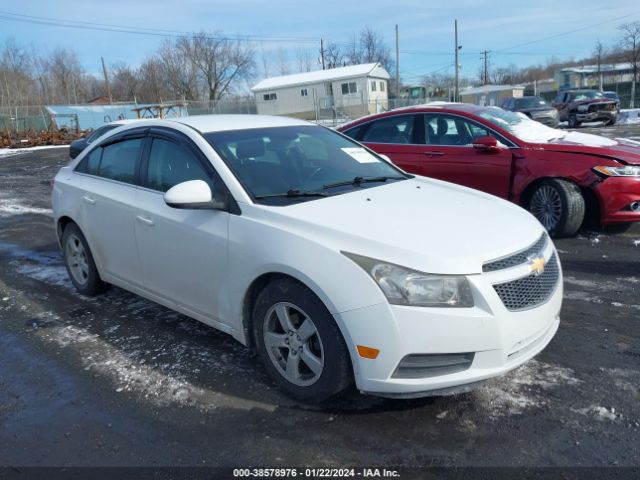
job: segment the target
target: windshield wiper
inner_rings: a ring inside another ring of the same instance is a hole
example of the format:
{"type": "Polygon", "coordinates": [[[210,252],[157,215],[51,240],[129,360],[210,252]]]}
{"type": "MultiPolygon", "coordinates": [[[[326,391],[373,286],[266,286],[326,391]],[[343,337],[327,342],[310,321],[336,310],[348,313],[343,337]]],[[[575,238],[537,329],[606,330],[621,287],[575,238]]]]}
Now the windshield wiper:
{"type": "Polygon", "coordinates": [[[254,196],[255,199],[280,198],[286,198],[309,197],[326,197],[329,195],[325,192],[307,191],[302,191],[298,189],[291,189],[284,193],[269,194],[263,195],[258,195],[254,196]]]}
{"type": "Polygon", "coordinates": [[[386,176],[370,177],[356,176],[354,179],[348,180],[327,184],[323,186],[323,189],[328,189],[336,187],[351,185],[359,185],[363,183],[378,182],[385,182],[388,180],[402,180],[408,178],[403,176],[386,176]]]}

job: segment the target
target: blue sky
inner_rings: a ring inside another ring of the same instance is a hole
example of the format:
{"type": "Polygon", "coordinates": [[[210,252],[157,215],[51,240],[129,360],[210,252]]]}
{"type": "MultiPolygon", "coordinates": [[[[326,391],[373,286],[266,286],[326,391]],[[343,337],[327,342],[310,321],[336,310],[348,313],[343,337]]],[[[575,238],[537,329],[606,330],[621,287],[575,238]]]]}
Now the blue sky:
{"type": "Polygon", "coordinates": [[[633,0],[602,1],[590,0],[483,1],[455,0],[432,2],[423,0],[369,1],[365,2],[281,0],[273,3],[262,0],[205,1],[201,0],[83,0],[31,0],[27,2],[3,2],[0,6],[0,40],[10,37],[43,51],[58,46],[75,48],[85,68],[92,73],[100,73],[100,56],[109,63],[124,62],[135,65],[159,46],[163,36],[70,28],[8,20],[7,13],[115,25],[137,29],[151,29],[155,33],[200,31],[220,31],[227,35],[252,36],[256,41],[258,76],[263,76],[262,57],[266,58],[273,75],[277,73],[279,58],[287,58],[292,72],[296,70],[298,52],[307,50],[314,61],[318,56],[320,38],[344,44],[366,25],[383,34],[390,48],[395,52],[394,24],[400,25],[400,66],[402,79],[408,83],[417,82],[422,75],[435,71],[453,72],[453,21],[458,19],[461,54],[461,75],[476,76],[481,64],[481,50],[492,50],[491,63],[496,66],[515,64],[520,67],[540,63],[553,56],[559,59],[578,58],[590,55],[598,38],[605,46],[613,45],[617,36],[617,26],[624,21],[640,20],[640,2],[633,0]]]}

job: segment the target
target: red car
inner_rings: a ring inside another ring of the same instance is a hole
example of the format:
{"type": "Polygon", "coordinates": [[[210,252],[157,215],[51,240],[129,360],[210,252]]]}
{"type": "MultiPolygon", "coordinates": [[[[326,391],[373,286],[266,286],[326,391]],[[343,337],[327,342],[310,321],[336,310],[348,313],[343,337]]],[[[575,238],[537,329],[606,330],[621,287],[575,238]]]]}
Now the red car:
{"type": "Polygon", "coordinates": [[[463,185],[507,199],[527,209],[556,237],[571,236],[578,231],[587,216],[602,225],[621,232],[640,219],[640,143],[629,140],[614,140],[590,134],[553,129],[536,122],[521,114],[505,111],[496,107],[483,107],[465,104],[438,104],[400,109],[362,118],[342,126],[338,130],[389,158],[406,171],[463,185]]]}

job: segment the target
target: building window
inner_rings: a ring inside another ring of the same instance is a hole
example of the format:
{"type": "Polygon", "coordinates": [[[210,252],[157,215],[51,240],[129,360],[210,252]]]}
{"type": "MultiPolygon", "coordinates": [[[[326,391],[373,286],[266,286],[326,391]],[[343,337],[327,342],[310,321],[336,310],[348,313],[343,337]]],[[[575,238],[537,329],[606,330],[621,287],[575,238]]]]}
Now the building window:
{"type": "Polygon", "coordinates": [[[264,94],[263,97],[264,101],[272,101],[277,99],[277,97],[276,93],[267,93],[269,94],[264,94]]]}
{"type": "Polygon", "coordinates": [[[376,91],[376,81],[371,81],[371,91],[374,92],[376,91]]]}
{"type": "Polygon", "coordinates": [[[380,91],[383,92],[385,91],[385,83],[384,81],[380,81],[380,91]]]}
{"type": "Polygon", "coordinates": [[[342,83],[341,86],[341,90],[343,95],[357,93],[357,86],[356,82],[350,82],[346,83],[342,83]]]}
{"type": "Polygon", "coordinates": [[[308,96],[308,91],[305,87],[305,89],[301,89],[301,96],[306,97],[304,96],[308,96]]]}

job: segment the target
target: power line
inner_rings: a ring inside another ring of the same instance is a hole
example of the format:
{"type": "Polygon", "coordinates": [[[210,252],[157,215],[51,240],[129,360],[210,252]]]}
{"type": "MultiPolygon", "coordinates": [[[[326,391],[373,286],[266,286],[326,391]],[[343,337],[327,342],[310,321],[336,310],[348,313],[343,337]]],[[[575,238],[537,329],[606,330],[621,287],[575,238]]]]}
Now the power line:
{"type": "MultiPolygon", "coordinates": [[[[184,31],[160,29],[144,27],[134,27],[122,25],[100,23],[41,16],[25,15],[4,11],[0,11],[0,20],[10,21],[67,28],[71,28],[98,31],[154,36],[161,37],[191,37],[194,33],[184,31]]],[[[204,37],[219,40],[229,40],[242,39],[253,42],[268,41],[279,43],[304,43],[315,44],[318,39],[309,37],[266,36],[250,35],[238,35],[233,37],[224,35],[211,35],[209,34],[204,37]]]]}

